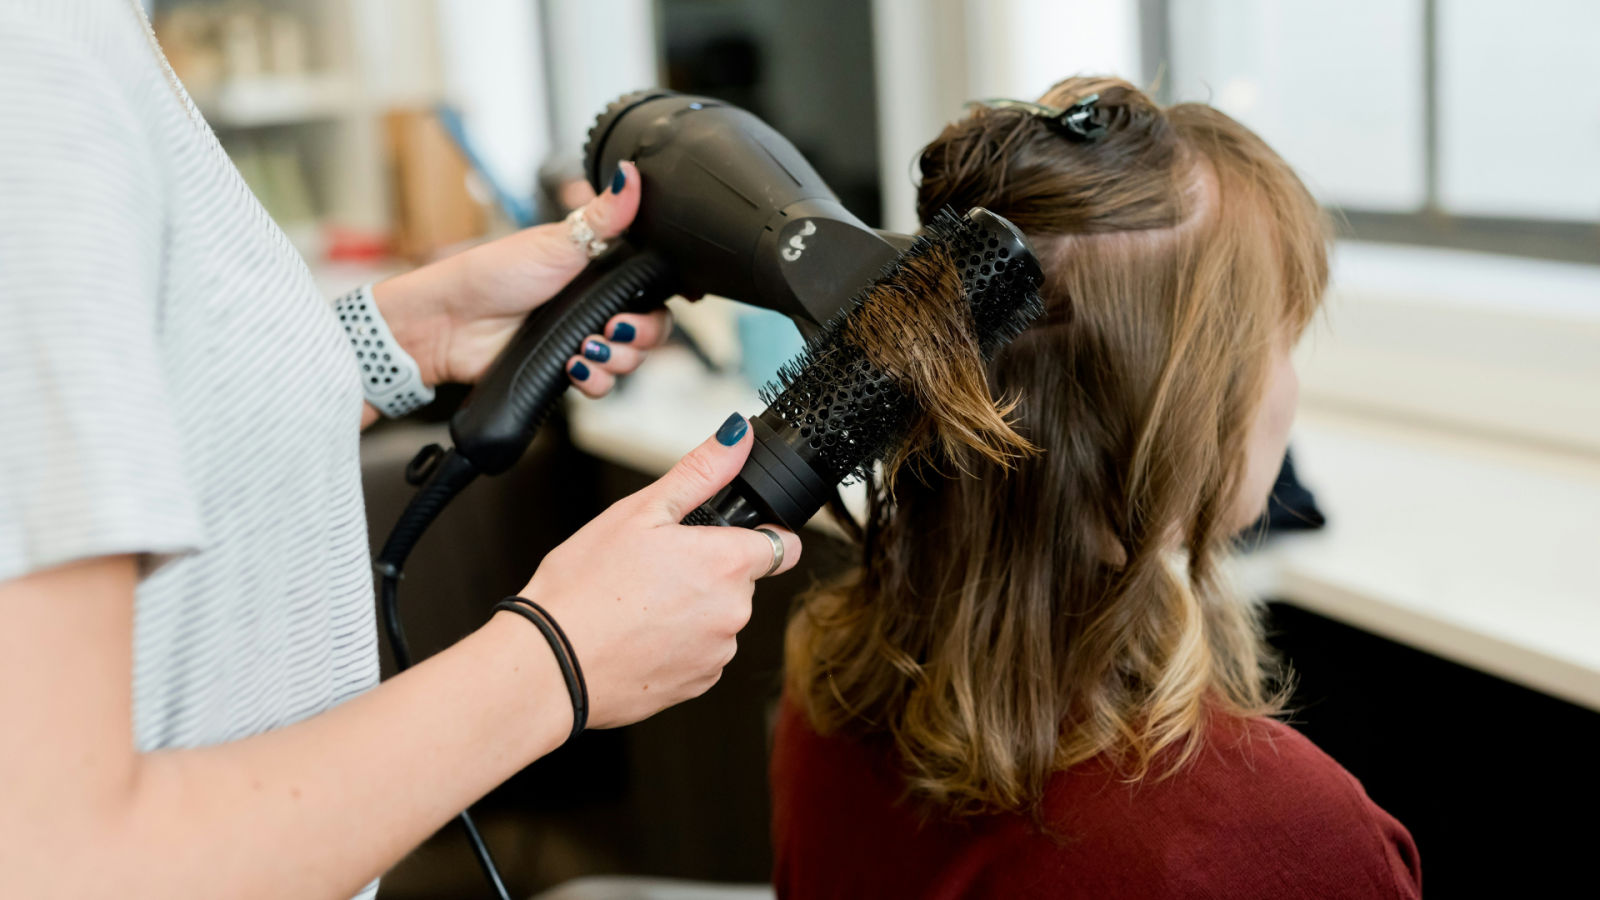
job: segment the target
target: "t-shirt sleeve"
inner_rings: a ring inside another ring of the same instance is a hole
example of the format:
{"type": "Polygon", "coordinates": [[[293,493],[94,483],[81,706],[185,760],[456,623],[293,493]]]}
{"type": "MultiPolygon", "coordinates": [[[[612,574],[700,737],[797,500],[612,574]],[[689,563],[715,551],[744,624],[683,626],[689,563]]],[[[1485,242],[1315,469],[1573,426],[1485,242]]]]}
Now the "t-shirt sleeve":
{"type": "Polygon", "coordinates": [[[164,241],[164,193],[149,142],[123,92],[80,46],[40,31],[15,14],[0,11],[0,221],[0,582],[77,559],[128,553],[141,555],[147,573],[172,556],[200,546],[200,517],[185,475],[182,448],[161,352],[159,295],[164,241]]]}

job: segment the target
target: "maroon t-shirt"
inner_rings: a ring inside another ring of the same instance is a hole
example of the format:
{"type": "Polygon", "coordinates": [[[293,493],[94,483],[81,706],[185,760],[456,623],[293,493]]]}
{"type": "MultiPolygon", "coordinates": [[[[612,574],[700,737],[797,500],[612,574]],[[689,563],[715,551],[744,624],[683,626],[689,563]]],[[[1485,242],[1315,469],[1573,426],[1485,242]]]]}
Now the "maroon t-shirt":
{"type": "Polygon", "coordinates": [[[989,815],[963,821],[922,817],[905,792],[890,742],[818,736],[795,706],[785,701],[777,728],[771,768],[774,816],[775,884],[779,898],[1089,898],[1216,898],[1228,900],[1314,898],[1410,898],[1420,896],[1420,872],[1415,845],[1406,829],[1369,799],[1358,781],[1297,731],[1273,720],[1215,717],[1204,748],[1190,765],[1166,780],[1130,786],[1094,760],[1052,777],[1046,788],[1041,826],[1024,815],[989,815]]]}

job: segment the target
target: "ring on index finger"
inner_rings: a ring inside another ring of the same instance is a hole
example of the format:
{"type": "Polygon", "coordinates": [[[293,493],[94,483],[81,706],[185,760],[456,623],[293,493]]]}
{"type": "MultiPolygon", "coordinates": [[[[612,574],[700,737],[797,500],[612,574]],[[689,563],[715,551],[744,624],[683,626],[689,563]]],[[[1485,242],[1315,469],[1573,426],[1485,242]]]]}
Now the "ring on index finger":
{"type": "Polygon", "coordinates": [[[756,528],[757,532],[765,535],[770,541],[772,548],[772,561],[769,567],[760,577],[764,578],[773,574],[781,567],[784,561],[785,549],[783,540],[774,530],[767,528],[756,528]]]}

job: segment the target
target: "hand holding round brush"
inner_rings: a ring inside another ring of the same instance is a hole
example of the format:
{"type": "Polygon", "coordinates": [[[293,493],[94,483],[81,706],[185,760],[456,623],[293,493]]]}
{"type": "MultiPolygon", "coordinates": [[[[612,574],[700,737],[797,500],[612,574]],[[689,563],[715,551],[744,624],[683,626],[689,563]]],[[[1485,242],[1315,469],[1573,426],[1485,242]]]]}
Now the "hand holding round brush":
{"type": "Polygon", "coordinates": [[[548,554],[521,594],[547,608],[569,637],[587,683],[590,727],[615,727],[641,720],[668,706],[699,695],[714,685],[737,648],[736,636],[749,619],[755,580],[793,567],[801,555],[800,539],[786,527],[767,528],[782,542],[781,564],[773,570],[774,549],[766,535],[730,529],[710,534],[678,525],[682,518],[728,483],[744,464],[753,443],[746,420],[737,414],[654,484],[614,504],[548,554]]]}

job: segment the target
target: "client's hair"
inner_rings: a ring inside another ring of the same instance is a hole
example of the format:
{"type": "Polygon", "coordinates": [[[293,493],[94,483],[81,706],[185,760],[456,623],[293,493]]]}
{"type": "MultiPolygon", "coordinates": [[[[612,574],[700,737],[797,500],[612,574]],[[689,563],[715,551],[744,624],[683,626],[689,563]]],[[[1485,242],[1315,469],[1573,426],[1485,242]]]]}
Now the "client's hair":
{"type": "Polygon", "coordinates": [[[871,482],[861,567],[843,582],[805,597],[787,629],[787,678],[791,695],[819,731],[892,737],[913,793],[952,813],[1035,809],[1050,773],[1103,754],[1130,779],[1169,775],[1195,754],[1209,713],[1263,714],[1279,709],[1256,610],[1225,588],[1218,571],[1245,462],[1245,438],[1264,387],[1273,342],[1298,335],[1318,308],[1327,278],[1325,219],[1285,161],[1244,126],[1205,104],[1162,107],[1121,79],[1072,78],[1053,87],[1040,102],[1063,108],[1092,93],[1108,130],[1098,139],[1076,144],[1025,110],[982,107],[949,126],[922,154],[919,212],[925,221],[941,208],[986,207],[1016,223],[1032,240],[1046,269],[1046,315],[998,355],[987,371],[991,392],[1010,401],[1015,431],[1041,450],[995,467],[976,454],[937,464],[907,460],[888,483],[871,482]]]}

